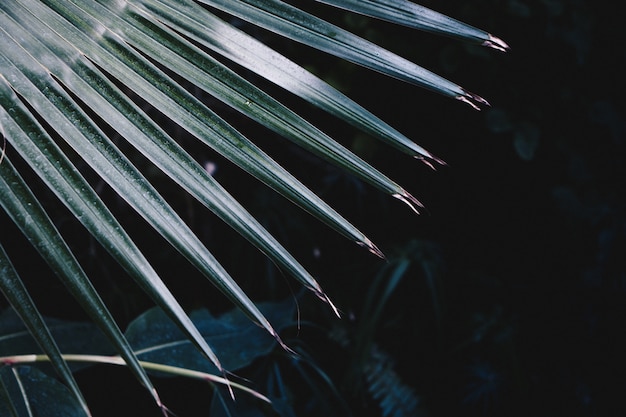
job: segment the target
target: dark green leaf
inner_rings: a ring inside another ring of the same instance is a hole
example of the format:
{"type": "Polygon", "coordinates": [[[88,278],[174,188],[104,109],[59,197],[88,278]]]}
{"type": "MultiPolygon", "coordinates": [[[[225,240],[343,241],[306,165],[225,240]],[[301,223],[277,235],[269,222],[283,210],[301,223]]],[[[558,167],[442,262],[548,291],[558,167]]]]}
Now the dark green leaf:
{"type": "MultiPolygon", "coordinates": [[[[276,341],[261,328],[246,317],[239,309],[235,309],[216,318],[204,309],[192,312],[190,316],[195,325],[206,340],[214,349],[225,369],[235,371],[251,364],[256,358],[269,354],[276,345],[276,341]]],[[[216,371],[215,367],[194,349],[193,346],[172,321],[159,308],[153,308],[140,316],[130,324],[125,334],[138,357],[142,360],[211,373],[216,371]]],[[[273,324],[279,330],[293,323],[294,307],[293,301],[287,300],[281,303],[259,303],[259,308],[273,324]]]]}
{"type": "MultiPolygon", "coordinates": [[[[194,328],[180,305],[93,190],[47,134],[27,108],[17,98],[14,89],[40,114],[45,116],[46,120],[86,162],[141,214],[186,255],[195,252],[196,259],[210,267],[221,268],[180,218],[97,125],[53,78],[45,65],[50,56],[38,40],[34,39],[29,31],[19,30],[16,24],[7,19],[6,23],[22,34],[21,39],[41,61],[37,61],[32,55],[19,53],[21,46],[5,33],[0,30],[0,40],[15,46],[4,51],[8,56],[0,55],[0,65],[11,80],[10,84],[0,83],[4,99],[0,102],[14,103],[10,112],[15,120],[4,114],[7,133],[11,127],[13,133],[6,136],[22,154],[29,153],[25,158],[29,164],[92,234],[132,275],[141,287],[180,324],[203,352],[217,364],[219,361],[194,328]],[[23,129],[30,129],[32,137],[27,137],[23,129]]],[[[240,306],[254,312],[254,306],[225,272],[215,275],[222,278],[222,290],[233,293],[240,306]]],[[[54,20],[51,11],[38,2],[32,2],[32,8],[54,20]]],[[[22,11],[16,18],[26,17],[26,11],[22,11]]],[[[258,320],[272,330],[261,316],[258,320]]],[[[81,59],[82,55],[78,53],[73,59],[81,59]]],[[[16,7],[6,10],[15,13],[16,7]]]]}
{"type": "Polygon", "coordinates": [[[443,162],[393,128],[379,118],[303,68],[249,35],[216,17],[195,3],[187,0],[181,0],[174,4],[157,0],[137,0],[139,4],[158,18],[206,47],[255,72],[292,93],[378,138],[403,151],[420,159],[441,163],[443,162]]]}
{"type": "MultiPolygon", "coordinates": [[[[61,352],[77,354],[109,355],[115,353],[114,349],[104,335],[95,324],[88,322],[76,322],[50,318],[45,318],[45,323],[61,352]]],[[[0,313],[0,356],[7,356],[25,354],[34,354],[45,353],[38,345],[20,318],[13,309],[9,308],[0,313]]],[[[75,372],[80,364],[74,363],[70,366],[75,372]]]]}
{"type": "Polygon", "coordinates": [[[5,366],[0,369],[0,383],[5,386],[7,395],[5,396],[0,395],[0,412],[4,408],[8,410],[16,410],[16,417],[85,417],[85,412],[73,394],[62,384],[57,380],[30,366],[23,366],[13,367],[5,366]]]}
{"type": "Polygon", "coordinates": [[[217,8],[242,19],[296,41],[403,81],[423,87],[444,95],[464,101],[474,106],[488,104],[485,100],[467,91],[461,87],[381,47],[314,16],[279,0],[199,0],[203,3],[217,8]]]}
{"type": "MultiPolygon", "coordinates": [[[[358,157],[299,116],[227,67],[171,30],[145,11],[131,8],[129,13],[121,14],[109,4],[108,9],[86,6],[95,15],[109,27],[119,27],[127,37],[127,42],[159,63],[203,89],[221,101],[305,148],[336,164],[391,195],[403,196],[408,193],[358,157]]],[[[115,105],[120,99],[109,99],[115,105]]]]}

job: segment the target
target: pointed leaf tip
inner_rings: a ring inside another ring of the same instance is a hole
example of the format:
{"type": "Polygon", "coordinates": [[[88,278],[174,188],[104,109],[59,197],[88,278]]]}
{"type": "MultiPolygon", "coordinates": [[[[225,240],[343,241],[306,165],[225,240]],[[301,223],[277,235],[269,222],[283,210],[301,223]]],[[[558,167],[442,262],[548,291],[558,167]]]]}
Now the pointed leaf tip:
{"type": "Polygon", "coordinates": [[[435,171],[437,170],[437,165],[436,167],[435,163],[442,166],[447,166],[447,163],[439,158],[438,158],[431,154],[429,154],[428,157],[421,155],[415,155],[415,158],[419,160],[430,168],[435,171]]]}
{"type": "Polygon", "coordinates": [[[489,35],[489,39],[485,41],[484,41],[482,45],[488,47],[495,49],[502,52],[506,52],[511,49],[510,48],[508,44],[503,41],[503,40],[490,34],[489,35]]]}
{"type": "MultiPolygon", "coordinates": [[[[266,329],[279,345],[286,351],[291,354],[297,355],[297,353],[287,345],[283,341],[277,331],[269,324],[266,326],[260,326],[266,329]]],[[[313,291],[318,297],[323,298],[319,296],[320,292],[325,298],[327,300],[326,296],[319,290],[309,287],[309,289],[313,291]]],[[[261,325],[258,322],[257,325],[261,325]]]]}
{"type": "Polygon", "coordinates": [[[393,194],[393,197],[398,199],[409,206],[415,213],[419,215],[421,209],[426,208],[423,204],[413,196],[404,190],[403,189],[401,193],[393,194]]]}
{"type": "Polygon", "coordinates": [[[386,258],[382,251],[379,250],[371,241],[367,240],[365,241],[358,241],[357,244],[362,247],[366,248],[370,253],[372,253],[382,259],[386,259],[386,258]]]}
{"type": "Polygon", "coordinates": [[[157,405],[163,414],[164,417],[169,417],[174,414],[170,412],[170,410],[165,406],[161,400],[156,388],[151,388],[150,390],[151,394],[157,405]]]}
{"type": "Polygon", "coordinates": [[[483,98],[466,90],[463,89],[463,94],[455,98],[469,105],[476,110],[481,111],[480,105],[491,106],[489,102],[483,98]]]}
{"type": "Polygon", "coordinates": [[[335,314],[338,318],[342,318],[339,310],[338,309],[326,294],[322,293],[317,293],[318,297],[322,299],[323,301],[329,305],[335,314]]]}
{"type": "MultiPolygon", "coordinates": [[[[314,293],[320,300],[329,305],[335,314],[338,318],[341,318],[341,315],[338,309],[322,289],[318,287],[318,288],[307,286],[307,290],[308,289],[314,293]]],[[[360,246],[363,246],[360,242],[359,243],[360,246]]]]}

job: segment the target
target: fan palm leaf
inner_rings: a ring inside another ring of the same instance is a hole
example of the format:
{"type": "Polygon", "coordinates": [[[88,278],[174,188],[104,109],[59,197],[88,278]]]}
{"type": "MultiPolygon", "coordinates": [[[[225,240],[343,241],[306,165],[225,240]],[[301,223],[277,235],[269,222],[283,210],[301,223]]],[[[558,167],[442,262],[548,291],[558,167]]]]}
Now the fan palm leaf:
{"type": "MultiPolygon", "coordinates": [[[[138,97],[184,131],[341,234],[381,257],[383,253],[359,230],[255,144],[190,93],[178,79],[205,92],[239,112],[418,211],[422,205],[402,187],[310,123],[211,55],[216,54],[255,73],[395,148],[431,165],[442,161],[314,75],[216,15],[212,10],[234,16],[293,40],[379,72],[479,107],[488,102],[463,88],[395,54],[284,2],[271,0],[5,0],[0,5],[0,131],[8,144],[0,160],[0,205],[99,326],[103,329],[137,377],[152,393],[157,404],[161,405],[153,385],[63,237],[20,173],[14,160],[23,161],[142,288],[180,327],[200,350],[221,370],[219,360],[194,326],[179,302],[79,169],[75,154],[150,225],[238,307],[279,341],[279,336],[254,303],[129,157],[115,142],[121,136],[155,166],[307,288],[334,307],[319,284],[301,264],[163,128],[162,122],[136,103],[138,97]]],[[[402,0],[331,0],[323,2],[359,13],[505,50],[507,45],[490,34],[402,0]]],[[[0,233],[0,288],[25,322],[62,377],[84,404],[75,382],[3,247],[10,237],[0,233]]]]}

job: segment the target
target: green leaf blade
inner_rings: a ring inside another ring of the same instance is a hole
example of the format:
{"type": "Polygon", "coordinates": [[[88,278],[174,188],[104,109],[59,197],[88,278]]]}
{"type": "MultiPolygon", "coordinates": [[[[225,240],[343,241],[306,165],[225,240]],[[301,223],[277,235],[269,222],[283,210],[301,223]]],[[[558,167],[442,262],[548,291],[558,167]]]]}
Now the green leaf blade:
{"type": "Polygon", "coordinates": [[[85,413],[81,405],[67,388],[56,380],[33,367],[27,366],[19,366],[15,367],[0,367],[0,383],[9,389],[5,391],[8,395],[4,397],[5,404],[1,404],[4,396],[0,396],[0,412],[3,407],[14,410],[17,417],[36,417],[40,416],[51,417],[84,417],[85,413]]]}
{"type": "Polygon", "coordinates": [[[486,104],[485,100],[468,92],[460,86],[377,45],[279,0],[201,0],[201,2],[298,42],[392,77],[436,92],[445,96],[478,104],[486,104]]]}
{"type": "Polygon", "coordinates": [[[509,49],[507,44],[498,38],[485,31],[459,21],[407,0],[316,0],[316,1],[354,12],[413,28],[457,38],[467,41],[473,42],[499,50],[503,52],[509,49]]]}
{"type": "MultiPolygon", "coordinates": [[[[132,50],[115,34],[110,32],[98,20],[65,2],[47,0],[78,28],[85,26],[102,26],[93,39],[85,38],[85,34],[72,28],[67,28],[67,22],[59,21],[53,14],[47,22],[54,21],[54,30],[62,32],[66,30],[71,31],[72,41],[92,60],[149,102],[171,119],[228,159],[324,222],[337,231],[375,253],[380,253],[368,238],[255,145],[155,67],[132,50]]],[[[41,10],[42,14],[48,10],[41,10]]]]}
{"type": "Polygon", "coordinates": [[[144,12],[131,7],[128,14],[115,14],[115,10],[109,10],[110,14],[98,13],[100,20],[105,19],[121,29],[128,37],[127,42],[153,59],[184,78],[192,82],[226,104],[304,148],[327,160],[390,195],[407,195],[406,191],[363,160],[277,101],[221,63],[169,30],[144,12]]]}
{"type": "MultiPolygon", "coordinates": [[[[154,218],[162,217],[169,205],[160,203],[161,199],[147,184],[132,166],[99,131],[48,74],[41,70],[42,66],[37,62],[28,63],[23,61],[24,56],[17,55],[12,57],[19,67],[15,67],[10,61],[4,61],[7,71],[11,71],[14,86],[37,111],[48,116],[48,121],[79,154],[123,196],[131,194],[138,200],[139,207],[149,210],[154,218]],[[123,185],[130,188],[120,190],[123,185]]],[[[179,304],[128,237],[123,234],[120,227],[91,188],[73,169],[49,138],[47,151],[53,153],[43,157],[31,144],[30,152],[40,155],[25,158],[30,161],[39,160],[49,171],[40,173],[53,191],[58,192],[62,189],[65,195],[61,198],[91,232],[133,275],[146,292],[177,319],[208,357],[219,363],[217,358],[199,335],[179,304]],[[64,165],[65,172],[59,173],[58,165],[64,165]],[[87,196],[76,196],[77,190],[87,194],[87,196]],[[67,175],[73,179],[75,183],[67,183],[67,175]],[[56,180],[52,183],[47,175],[52,175],[56,180]]],[[[29,139],[13,143],[15,145],[28,146],[29,139]]],[[[24,135],[16,125],[16,135],[24,135]]],[[[40,129],[35,135],[45,138],[40,129]]],[[[26,109],[21,113],[28,118],[26,109]]],[[[33,120],[31,126],[38,126],[33,120]]],[[[36,170],[42,167],[32,166],[36,170]]]]}
{"type": "Polygon", "coordinates": [[[157,0],[139,0],[138,3],[157,18],[166,22],[170,26],[190,37],[204,46],[253,71],[279,86],[375,137],[408,154],[417,158],[438,163],[443,163],[440,159],[431,154],[379,118],[300,66],[243,32],[224,22],[196,4],[185,0],[174,4],[157,0]]]}
{"type": "MultiPolygon", "coordinates": [[[[14,86],[39,113],[48,115],[48,121],[103,179],[177,249],[214,278],[213,282],[235,303],[273,335],[277,336],[271,325],[260,313],[254,304],[198,240],[188,227],[145,179],[100,130],[53,80],[40,63],[27,61],[27,57],[18,54],[11,56],[12,61],[5,61],[6,70],[12,70],[14,86]]],[[[99,201],[93,190],[74,175],[76,181],[82,182],[80,186],[66,184],[64,177],[56,175],[57,181],[70,194],[77,188],[92,196],[74,199],[66,197],[62,199],[98,240],[104,240],[104,244],[133,275],[142,288],[181,325],[190,338],[196,342],[197,347],[221,369],[219,360],[197,331],[177,301],[140,253],[123,233],[117,223],[99,201]],[[100,203],[96,217],[90,215],[94,208],[84,201],[100,203]],[[72,202],[79,204],[79,208],[72,206],[72,202]],[[103,214],[107,221],[101,221],[103,214]]],[[[46,158],[48,168],[53,172],[52,161],[66,160],[61,155],[46,158]]],[[[43,61],[50,58],[37,43],[31,50],[39,50],[43,61]]],[[[40,13],[47,13],[52,20],[51,12],[40,5],[34,5],[40,13]]],[[[73,170],[66,161],[67,175],[73,170]]],[[[28,34],[24,33],[23,42],[27,42],[28,34]]]]}

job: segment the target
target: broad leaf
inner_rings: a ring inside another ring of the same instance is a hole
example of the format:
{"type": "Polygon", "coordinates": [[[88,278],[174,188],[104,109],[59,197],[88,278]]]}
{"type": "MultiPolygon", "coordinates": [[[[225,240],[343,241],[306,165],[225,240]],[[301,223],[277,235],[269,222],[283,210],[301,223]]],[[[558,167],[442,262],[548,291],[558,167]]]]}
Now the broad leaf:
{"type": "MultiPolygon", "coordinates": [[[[96,325],[90,322],[70,321],[53,318],[45,318],[45,323],[61,352],[77,354],[108,355],[113,354],[115,350],[96,325]],[[78,333],[82,337],[75,337],[78,333]]],[[[11,307],[0,313],[0,356],[6,356],[45,353],[36,342],[21,319],[11,307]]],[[[73,372],[77,370],[79,363],[72,363],[73,372]]]]}
{"type": "Polygon", "coordinates": [[[57,380],[31,366],[21,366],[13,367],[5,366],[0,369],[0,391],[4,391],[4,395],[0,394],[0,411],[2,416],[31,417],[86,417],[84,410],[71,392],[57,380]]]}
{"type": "MultiPolygon", "coordinates": [[[[276,345],[276,340],[247,318],[240,310],[236,309],[214,318],[207,309],[193,311],[190,316],[195,325],[206,340],[214,349],[225,369],[235,371],[251,364],[256,358],[269,354],[276,345]]],[[[135,319],[129,326],[125,334],[136,354],[141,360],[180,367],[209,373],[216,372],[215,367],[196,351],[189,341],[173,322],[158,308],[153,308],[135,319]]],[[[259,303],[259,308],[278,330],[294,323],[294,308],[293,301],[287,300],[281,303],[259,303]]]]}

